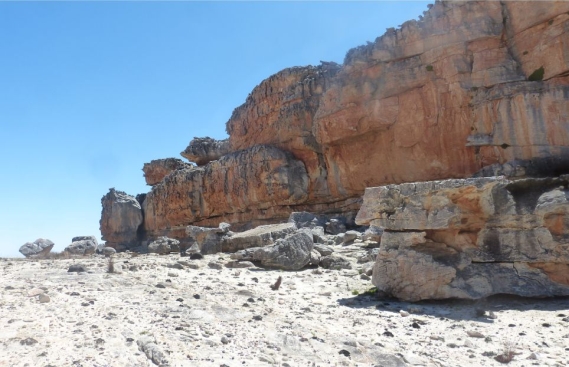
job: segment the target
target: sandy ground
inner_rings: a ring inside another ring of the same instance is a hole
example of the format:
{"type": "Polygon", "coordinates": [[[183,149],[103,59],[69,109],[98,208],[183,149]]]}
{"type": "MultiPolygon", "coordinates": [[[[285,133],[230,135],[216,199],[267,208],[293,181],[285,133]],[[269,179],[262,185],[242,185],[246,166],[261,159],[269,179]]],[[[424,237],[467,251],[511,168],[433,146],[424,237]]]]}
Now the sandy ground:
{"type": "Polygon", "coordinates": [[[173,255],[133,255],[125,253],[116,255],[115,264],[120,273],[107,273],[108,259],[98,256],[82,259],[50,260],[0,259],[0,366],[152,366],[157,365],[184,366],[358,366],[502,366],[494,357],[509,349],[512,360],[509,366],[569,366],[569,298],[539,300],[505,297],[493,298],[483,302],[450,301],[413,304],[377,298],[363,293],[372,287],[371,282],[361,276],[355,261],[353,270],[304,269],[295,273],[255,268],[244,269],[210,268],[209,263],[224,264],[230,260],[227,254],[210,255],[198,261],[173,255]],[[66,272],[71,264],[84,264],[88,271],[79,273],[66,272]],[[282,275],[282,284],[276,292],[269,287],[282,275]]]}

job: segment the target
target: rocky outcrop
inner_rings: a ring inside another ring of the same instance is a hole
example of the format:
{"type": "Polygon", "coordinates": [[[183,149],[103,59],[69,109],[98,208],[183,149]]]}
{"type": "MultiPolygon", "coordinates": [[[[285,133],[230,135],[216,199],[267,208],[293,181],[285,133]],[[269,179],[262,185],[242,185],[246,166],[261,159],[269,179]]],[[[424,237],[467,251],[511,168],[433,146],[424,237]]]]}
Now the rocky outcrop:
{"type": "Polygon", "coordinates": [[[212,161],[217,160],[223,156],[231,152],[228,139],[219,141],[208,137],[202,138],[195,138],[191,141],[186,149],[182,152],[180,154],[191,162],[195,162],[198,166],[202,166],[212,161]]]}
{"type": "Polygon", "coordinates": [[[28,242],[21,246],[19,250],[25,257],[39,257],[47,255],[50,252],[54,245],[54,243],[48,239],[39,238],[33,242],[28,242]]]}
{"type": "MultiPolygon", "coordinates": [[[[407,22],[366,45],[349,50],[342,65],[323,61],[319,66],[294,67],[280,71],[255,87],[243,104],[235,109],[226,126],[229,140],[218,141],[208,138],[195,138],[182,155],[201,166],[172,172],[154,186],[144,202],[144,234],[150,238],[165,235],[184,241],[186,225],[215,227],[223,220],[238,230],[284,221],[290,213],[306,211],[321,214],[344,214],[358,209],[364,188],[396,183],[468,177],[502,171],[518,178],[539,171],[569,173],[569,109],[569,46],[568,42],[569,2],[536,2],[438,1],[420,19],[407,22]],[[540,167],[517,165],[521,162],[555,162],[556,167],[544,170],[540,167]]],[[[346,224],[338,220],[322,226],[330,233],[344,233],[346,224]]]]}
{"type": "Polygon", "coordinates": [[[175,158],[168,158],[164,159],[153,160],[149,163],[145,163],[143,167],[144,176],[146,181],[147,185],[153,186],[157,184],[163,180],[165,176],[178,169],[190,168],[193,166],[179,159],[175,158]]]}
{"type": "Polygon", "coordinates": [[[101,200],[103,209],[101,214],[100,227],[102,235],[102,239],[106,241],[106,246],[115,248],[117,250],[123,250],[138,246],[138,230],[143,221],[143,216],[141,207],[138,201],[134,197],[123,192],[111,188],[107,194],[101,200]]]}
{"type": "MultiPolygon", "coordinates": [[[[144,228],[149,232],[186,225],[192,223],[202,225],[200,221],[213,217],[216,223],[222,222],[237,223],[261,217],[272,218],[274,213],[279,212],[280,208],[301,203],[307,199],[308,183],[304,164],[288,153],[274,147],[266,146],[257,146],[252,148],[225,156],[203,167],[179,170],[169,175],[148,193],[143,204],[145,215],[144,228]]],[[[284,209],[288,218],[288,210],[284,209]]]]}
{"type": "Polygon", "coordinates": [[[475,299],[501,293],[537,297],[569,295],[569,175],[556,178],[524,179],[513,181],[500,177],[494,178],[459,179],[384,186],[366,189],[363,205],[356,219],[358,224],[370,224],[384,229],[379,250],[373,270],[373,282],[379,290],[404,300],[415,301],[426,299],[458,298],[475,299]]]}

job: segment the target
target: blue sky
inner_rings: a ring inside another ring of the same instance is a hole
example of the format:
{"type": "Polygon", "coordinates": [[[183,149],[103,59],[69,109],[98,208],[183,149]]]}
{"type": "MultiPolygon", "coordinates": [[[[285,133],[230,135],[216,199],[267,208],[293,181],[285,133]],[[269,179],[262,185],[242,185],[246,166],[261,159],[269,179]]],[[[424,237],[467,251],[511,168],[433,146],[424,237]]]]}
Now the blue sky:
{"type": "Polygon", "coordinates": [[[242,104],[253,87],[272,74],[286,67],[316,64],[321,60],[341,63],[348,49],[372,41],[389,27],[395,27],[407,20],[417,18],[427,7],[428,2],[73,2],[0,2],[0,188],[3,195],[0,217],[0,257],[19,256],[18,248],[25,243],[41,237],[55,241],[55,250],[61,251],[76,235],[94,235],[99,238],[100,200],[111,186],[133,195],[148,191],[141,170],[144,163],[157,158],[178,157],[193,137],[209,136],[220,139],[225,138],[225,124],[234,108],[242,104]]]}

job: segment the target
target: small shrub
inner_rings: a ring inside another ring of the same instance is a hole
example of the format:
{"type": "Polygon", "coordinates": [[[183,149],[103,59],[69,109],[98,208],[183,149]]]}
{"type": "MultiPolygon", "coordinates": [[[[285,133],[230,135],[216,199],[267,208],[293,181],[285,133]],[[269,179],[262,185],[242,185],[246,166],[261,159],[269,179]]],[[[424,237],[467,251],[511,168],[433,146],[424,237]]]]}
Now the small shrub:
{"type": "Polygon", "coordinates": [[[554,21],[553,19],[550,19],[548,22],[549,25],[552,25],[554,21]]]}
{"type": "Polygon", "coordinates": [[[111,256],[108,258],[107,269],[107,273],[113,273],[115,272],[114,263],[114,258],[115,257],[111,256]]]}
{"type": "Polygon", "coordinates": [[[502,353],[493,358],[500,363],[506,364],[512,361],[517,353],[516,354],[515,349],[516,343],[513,342],[509,340],[504,340],[503,343],[503,348],[502,353]]]}
{"type": "Polygon", "coordinates": [[[523,54],[523,55],[527,55],[529,52],[528,51],[524,51],[523,54]]]}
{"type": "Polygon", "coordinates": [[[533,72],[528,78],[528,81],[542,81],[544,76],[544,68],[543,66],[533,72]]]}
{"type": "Polygon", "coordinates": [[[506,143],[504,143],[499,146],[503,149],[504,149],[508,148],[510,145],[506,143]]]}
{"type": "Polygon", "coordinates": [[[427,65],[426,68],[426,70],[430,72],[434,70],[432,65],[427,65]]]}
{"type": "Polygon", "coordinates": [[[359,291],[355,290],[353,290],[352,293],[352,295],[356,296],[359,295],[359,291]]]}

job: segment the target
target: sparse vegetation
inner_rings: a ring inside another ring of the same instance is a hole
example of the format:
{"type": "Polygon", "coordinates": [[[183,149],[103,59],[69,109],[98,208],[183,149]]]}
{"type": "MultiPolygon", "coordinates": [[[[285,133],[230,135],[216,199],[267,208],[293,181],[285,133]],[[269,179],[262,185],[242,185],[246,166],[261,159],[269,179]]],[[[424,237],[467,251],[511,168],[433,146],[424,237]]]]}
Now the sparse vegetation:
{"type": "Polygon", "coordinates": [[[544,68],[543,66],[533,72],[528,78],[528,81],[542,81],[544,76],[544,68]]]}
{"type": "Polygon", "coordinates": [[[114,273],[115,271],[114,262],[114,258],[115,257],[111,256],[108,258],[107,267],[107,273],[114,273]]]}
{"type": "Polygon", "coordinates": [[[350,293],[353,293],[351,294],[355,296],[359,295],[359,291],[355,290],[354,290],[350,293]]]}
{"type": "Polygon", "coordinates": [[[427,65],[426,68],[426,70],[430,72],[434,70],[433,66],[431,65],[427,65]]]}
{"type": "Polygon", "coordinates": [[[502,353],[493,358],[495,359],[495,360],[501,363],[507,364],[507,363],[511,362],[516,354],[515,349],[516,343],[515,343],[510,340],[504,340],[503,343],[503,349],[502,353]]]}

